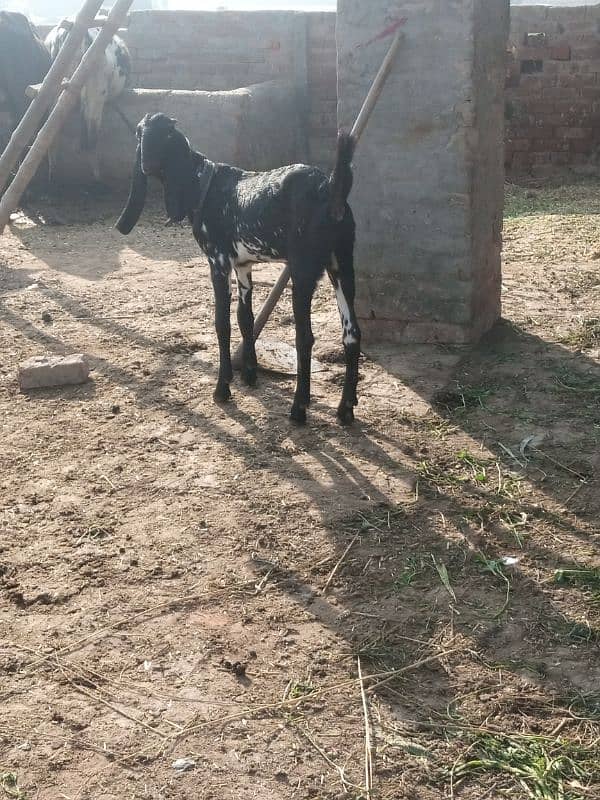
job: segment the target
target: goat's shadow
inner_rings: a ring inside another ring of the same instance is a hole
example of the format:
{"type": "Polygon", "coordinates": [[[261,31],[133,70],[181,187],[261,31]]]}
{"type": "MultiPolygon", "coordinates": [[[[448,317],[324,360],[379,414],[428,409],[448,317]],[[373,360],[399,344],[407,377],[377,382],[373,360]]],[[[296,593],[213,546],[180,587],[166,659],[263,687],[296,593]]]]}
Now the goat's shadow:
{"type": "MultiPolygon", "coordinates": [[[[263,489],[260,475],[303,498],[304,505],[316,511],[333,544],[326,572],[342,557],[356,532],[363,532],[362,542],[341,569],[335,587],[336,604],[321,596],[315,586],[324,583],[323,569],[290,562],[290,556],[275,548],[265,571],[258,560],[250,562],[262,578],[274,565],[271,582],[357,652],[365,643],[382,636],[407,660],[416,660],[421,647],[388,633],[398,619],[403,623],[403,634],[427,642],[438,635],[424,617],[423,597],[438,605],[443,602],[430,586],[437,580],[429,565],[422,584],[394,589],[409,555],[418,561],[423,552],[435,553],[447,562],[454,581],[468,568],[464,546],[448,535],[437,514],[470,536],[470,509],[450,492],[436,493],[421,484],[421,503],[414,503],[415,475],[426,456],[389,431],[385,420],[393,415],[396,428],[404,432],[406,393],[421,399],[421,409],[435,402],[438,418],[461,430],[469,439],[491,445],[503,470],[515,470],[519,443],[529,435],[556,425],[555,410],[572,423],[572,434],[582,440],[598,421],[596,396],[589,388],[600,381],[600,368],[595,360],[541,339],[503,322],[477,348],[466,350],[439,347],[411,348],[370,354],[383,376],[373,386],[359,385],[359,394],[370,395],[381,418],[368,424],[359,420],[352,430],[338,429],[334,420],[339,387],[317,393],[308,428],[299,430],[287,422],[292,396],[292,379],[283,381],[264,373],[252,396],[261,405],[266,425],[245,409],[245,389],[236,384],[237,402],[218,410],[209,397],[216,377],[216,358],[194,366],[198,375],[210,380],[194,393],[172,392],[172,364],[162,341],[130,324],[101,315],[82,299],[54,284],[41,287],[46,297],[90,328],[147,352],[158,366],[149,377],[91,353],[92,366],[102,376],[129,390],[140,408],[164,412],[177,424],[200,431],[240,459],[258,480],[246,482],[247,499],[239,504],[241,517],[263,489]],[[385,532],[384,546],[371,515],[378,505],[399,517],[385,532]],[[393,567],[374,576],[363,566],[380,555],[383,547],[393,567]],[[394,477],[400,489],[389,490],[381,476],[394,477]],[[520,374],[521,388],[504,379],[507,369],[511,377],[520,374]],[[294,459],[283,445],[289,441],[298,451],[294,459]],[[232,419],[245,435],[232,431],[232,419]],[[349,615],[356,619],[352,626],[345,624],[349,615]],[[535,371],[535,384],[526,379],[535,371]],[[384,387],[385,397],[376,395],[384,387]]],[[[589,466],[554,464],[533,460],[527,478],[556,510],[577,490],[572,508],[583,514],[595,498],[598,452],[582,453],[589,466]]],[[[522,576],[513,579],[514,615],[521,614],[520,631],[528,614],[555,632],[555,647],[573,646],[564,628],[578,630],[578,620],[569,618],[534,581],[522,576]]],[[[455,628],[493,661],[505,663],[503,629],[490,617],[485,625],[476,622],[473,608],[455,619],[455,628]]],[[[2,321],[28,339],[58,353],[81,349],[79,343],[67,341],[23,318],[3,302],[2,321]]],[[[157,250],[145,224],[131,239],[104,242],[105,276],[119,267],[119,248],[125,245],[154,260],[157,250]]],[[[188,229],[161,243],[159,257],[169,261],[200,256],[188,229]]],[[[541,544],[528,544],[525,553],[543,569],[574,566],[573,560],[541,544]]],[[[59,271],[70,271],[37,235],[25,236],[28,248],[59,271]]],[[[598,633],[590,628],[589,640],[577,640],[578,657],[589,664],[589,682],[594,681],[593,652],[598,633]]],[[[497,561],[508,547],[503,532],[493,529],[485,540],[486,556],[497,561]]],[[[567,686],[580,691],[571,660],[566,668],[549,676],[556,692],[567,686]]],[[[593,546],[569,515],[563,514],[560,536],[593,546]]],[[[431,703],[442,709],[450,699],[451,687],[440,669],[434,666],[439,691],[431,703]]],[[[522,662],[541,658],[544,646],[525,639],[515,651],[522,662]]],[[[481,592],[490,596],[483,606],[501,608],[503,587],[486,582],[481,592]]],[[[17,290],[31,279],[26,270],[8,270],[17,290]]],[[[425,449],[432,429],[425,429],[421,437],[425,449]]],[[[468,608],[469,599],[458,592],[459,602],[468,608]]]]}
{"type": "Polygon", "coordinates": [[[204,260],[193,238],[189,225],[185,224],[165,228],[166,221],[159,189],[154,185],[150,191],[143,217],[145,224],[137,227],[125,238],[113,228],[127,199],[127,190],[121,190],[116,194],[98,185],[91,185],[76,192],[72,187],[55,188],[51,194],[44,194],[30,200],[22,212],[11,224],[11,230],[25,248],[55,271],[93,282],[99,281],[121,271],[131,252],[148,262],[181,263],[204,260]]]}
{"type": "MultiPolygon", "coordinates": [[[[422,493],[432,510],[424,515],[422,504],[397,505],[373,476],[378,473],[393,474],[408,480],[416,467],[414,451],[377,424],[358,424],[350,431],[334,427],[334,408],[316,402],[311,427],[302,430],[289,425],[284,417],[291,402],[292,385],[262,374],[260,387],[251,392],[275,422],[266,429],[238,403],[217,411],[206,402],[209,389],[193,400],[174,400],[167,390],[173,373],[168,357],[162,355],[160,369],[147,379],[103,358],[91,358],[98,373],[132,392],[140,408],[159,409],[187,428],[196,428],[244,461],[249,471],[255,469],[256,452],[262,454],[260,469],[279,482],[281,462],[285,461],[285,480],[304,495],[309,506],[318,511],[334,545],[328,568],[344,553],[350,535],[376,506],[399,509],[398,523],[386,531],[386,550],[397,571],[407,552],[417,558],[421,549],[442,552],[455,578],[465,566],[465,548],[448,538],[434,515],[441,512],[462,526],[469,512],[456,497],[422,493]],[[310,456],[313,466],[280,450],[280,460],[272,458],[287,438],[310,456]],[[251,449],[222,420],[234,419],[252,443],[251,449]],[[279,412],[263,399],[269,394],[277,397],[279,412]],[[323,422],[321,414],[326,411],[332,422],[323,422]]],[[[405,590],[400,605],[392,587],[394,571],[376,582],[382,593],[373,597],[373,581],[363,565],[382,545],[372,539],[373,527],[367,524],[359,551],[363,559],[350,559],[336,588],[335,607],[314,588],[323,574],[283,561],[273,552],[267,569],[275,569],[271,578],[277,588],[348,644],[349,652],[355,653],[372,641],[383,637],[394,652],[403,652],[401,662],[419,657],[423,647],[406,642],[404,635],[423,642],[438,635],[422,618],[423,590],[431,594],[430,584],[405,590]],[[390,630],[400,618],[403,634],[396,640],[390,630]],[[347,616],[358,615],[349,630],[347,616]]],[[[427,399],[457,382],[462,386],[467,373],[485,365],[488,382],[492,380],[494,366],[508,355],[526,370],[531,352],[544,353],[553,364],[597,380],[600,371],[596,362],[503,324],[481,346],[464,355],[454,372],[438,373],[439,383],[427,382],[427,399]]],[[[484,626],[475,611],[455,623],[457,631],[477,644],[489,660],[520,673],[533,658],[545,672],[536,678],[553,686],[556,694],[569,695],[562,682],[574,692],[581,691],[595,679],[593,651],[598,633],[590,629],[589,640],[577,639],[578,659],[587,665],[588,679],[582,682],[569,660],[563,670],[548,670],[546,653],[553,649],[525,639],[515,651],[520,657],[506,661],[502,628],[493,618],[484,626]]],[[[563,648],[566,629],[579,630],[578,620],[566,618],[534,581],[522,577],[513,579],[513,595],[529,614],[555,633],[559,646],[563,648]]],[[[58,288],[48,287],[49,296],[73,314],[85,310],[86,324],[160,355],[160,343],[131,329],[128,325],[94,315],[58,288]]],[[[2,312],[3,322],[53,352],[64,352],[73,346],[23,319],[5,306],[2,312]]],[[[476,439],[481,439],[484,408],[445,411],[443,416],[476,439]]],[[[420,714],[443,709],[451,698],[451,688],[439,667],[427,667],[427,677],[435,673],[436,690],[429,698],[428,705],[411,711],[420,714]]],[[[547,568],[575,566],[549,547],[528,546],[527,555],[547,568]]],[[[490,559],[499,559],[507,543],[500,537],[488,539],[486,552],[490,559]]],[[[482,591],[497,609],[502,603],[502,588],[485,586],[482,591]]],[[[537,487],[552,500],[562,503],[565,498],[552,495],[552,484],[540,475],[537,487]]],[[[424,394],[424,382],[416,369],[409,366],[414,390],[424,394]]],[[[384,362],[386,370],[406,380],[402,367],[389,362],[389,353],[384,362]]],[[[262,580],[268,570],[256,559],[251,563],[262,580]]],[[[506,470],[515,468],[511,456],[498,456],[506,470]]],[[[565,535],[583,535],[566,521],[565,535]]],[[[468,607],[470,599],[459,594],[459,601],[468,607]]],[[[436,364],[441,351],[434,348],[432,357],[436,364]]],[[[249,502],[255,490],[248,482],[249,502]]],[[[529,426],[543,422],[529,418],[529,426]]],[[[529,478],[536,483],[536,471],[529,478]]]]}

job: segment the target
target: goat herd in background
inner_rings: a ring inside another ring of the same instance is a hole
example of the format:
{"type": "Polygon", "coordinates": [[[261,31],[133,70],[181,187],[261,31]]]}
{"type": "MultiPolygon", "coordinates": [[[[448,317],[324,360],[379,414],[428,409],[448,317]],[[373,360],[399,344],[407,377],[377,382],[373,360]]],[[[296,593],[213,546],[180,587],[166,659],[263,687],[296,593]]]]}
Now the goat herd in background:
{"type": "MultiPolygon", "coordinates": [[[[353,260],[355,223],[347,201],[352,185],[351,164],[355,143],[352,135],[339,134],[336,163],[331,177],[315,167],[298,164],[260,173],[249,172],[224,164],[216,164],[192,149],[186,137],[176,127],[176,121],[160,113],[146,115],[137,127],[137,151],[128,203],[116,226],[123,235],[132,231],[144,207],[148,175],[162,180],[167,215],[170,223],[189,219],[196,241],[208,259],[215,298],[215,321],[220,355],[218,379],[213,398],[218,402],[230,400],[233,374],[230,350],[231,274],[235,272],[238,289],[237,318],[243,340],[242,380],[252,387],[256,382],[257,368],[252,301],[252,263],[275,261],[288,263],[292,280],[292,302],[296,330],[297,384],[290,416],[293,421],[304,424],[310,400],[311,356],[314,339],[311,324],[311,303],[317,283],[326,270],[334,287],[342,324],[346,371],[338,418],[346,426],[353,422],[356,403],[361,336],[354,308],[355,281],[353,260]]],[[[23,14],[0,11],[0,83],[16,125],[27,107],[25,92],[29,85],[41,82],[66,39],[71,23],[63,22],[50,31],[44,44],[23,14]]],[[[81,93],[81,148],[91,153],[94,175],[98,179],[96,148],[105,103],[122,93],[131,71],[131,57],[123,40],[114,35],[98,68],[81,93]]],[[[79,53],[80,58],[100,31],[90,28],[79,53]]],[[[55,157],[49,154],[50,173],[55,157]]]]}

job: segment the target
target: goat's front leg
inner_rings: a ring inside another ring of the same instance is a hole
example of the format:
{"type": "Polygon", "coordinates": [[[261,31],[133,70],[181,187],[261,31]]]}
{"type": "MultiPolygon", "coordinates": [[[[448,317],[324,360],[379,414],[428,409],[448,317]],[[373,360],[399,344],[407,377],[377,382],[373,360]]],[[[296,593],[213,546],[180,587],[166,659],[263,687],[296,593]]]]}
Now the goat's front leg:
{"type": "Polygon", "coordinates": [[[215,300],[215,326],[218,339],[220,360],[217,385],[213,394],[215,402],[227,402],[231,397],[230,384],[233,377],[230,349],[231,327],[230,316],[231,294],[229,261],[224,267],[220,262],[226,263],[224,259],[210,259],[210,268],[215,300]]]}
{"type": "Polygon", "coordinates": [[[309,277],[303,274],[296,276],[292,273],[293,286],[292,296],[296,335],[297,369],[297,381],[295,394],[290,416],[293,421],[302,424],[306,422],[306,410],[310,404],[311,370],[311,361],[314,338],[311,325],[311,311],[312,299],[316,283],[316,277],[309,277]]]}
{"type": "Polygon", "coordinates": [[[252,267],[248,265],[235,266],[238,290],[238,299],[237,318],[243,341],[242,380],[249,386],[255,386],[257,379],[257,363],[254,334],[254,317],[252,303],[253,286],[252,281],[252,267]]]}
{"type": "Polygon", "coordinates": [[[342,425],[350,425],[354,420],[354,407],[358,404],[357,393],[361,337],[361,333],[354,308],[355,290],[355,282],[352,247],[342,247],[337,249],[333,259],[332,267],[328,270],[329,276],[334,287],[343,330],[343,342],[346,366],[345,378],[341,401],[338,407],[337,415],[342,425]]]}

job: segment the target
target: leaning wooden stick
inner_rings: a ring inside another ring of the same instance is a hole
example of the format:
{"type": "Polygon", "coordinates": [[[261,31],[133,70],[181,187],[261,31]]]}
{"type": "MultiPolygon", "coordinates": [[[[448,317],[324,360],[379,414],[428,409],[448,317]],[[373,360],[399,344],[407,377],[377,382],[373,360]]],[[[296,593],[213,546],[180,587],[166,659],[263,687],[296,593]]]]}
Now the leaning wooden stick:
{"type": "Polygon", "coordinates": [[[31,180],[53,141],[63,126],[70,112],[77,102],[84,84],[93,71],[112,37],[120,26],[131,5],[134,0],[116,0],[103,27],[86,52],[62,93],[44,125],[40,130],[36,138],[13,180],[0,200],[0,234],[3,232],[12,212],[16,209],[23,193],[31,180]]]}
{"type": "Polygon", "coordinates": [[[13,168],[24,150],[33,138],[48,108],[60,92],[60,84],[71,69],[81,43],[102,4],[102,0],[87,0],[77,15],[63,46],[50,68],[27,110],[12,134],[8,144],[0,158],[0,193],[7,182],[13,168]]]}
{"type": "MultiPolygon", "coordinates": [[[[390,73],[400,45],[404,37],[404,33],[401,28],[406,20],[398,20],[394,38],[377,74],[371,86],[356,120],[350,133],[356,144],[362,136],[390,73]]],[[[290,267],[286,265],[281,272],[267,299],[256,317],[254,327],[254,339],[257,340],[279,300],[290,279],[290,267]]],[[[243,343],[240,343],[232,359],[233,366],[237,369],[242,365],[243,343]]]]}

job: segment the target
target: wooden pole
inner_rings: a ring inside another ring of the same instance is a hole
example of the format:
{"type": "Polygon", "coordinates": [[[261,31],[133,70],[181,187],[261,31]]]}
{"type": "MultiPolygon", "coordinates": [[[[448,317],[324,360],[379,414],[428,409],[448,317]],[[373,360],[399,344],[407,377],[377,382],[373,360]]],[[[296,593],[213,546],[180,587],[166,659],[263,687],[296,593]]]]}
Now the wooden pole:
{"type": "Polygon", "coordinates": [[[59,94],[61,82],[71,69],[79,47],[89,27],[102,4],[102,0],[86,0],[78,14],[64,43],[43,81],[34,99],[12,134],[9,142],[0,158],[0,193],[6,184],[11,172],[24,150],[35,135],[46,111],[59,94]]]}
{"type": "MultiPolygon", "coordinates": [[[[363,134],[391,71],[396,56],[404,35],[403,30],[398,30],[365,99],[358,116],[353,126],[350,134],[354,139],[356,144],[363,134]]],[[[254,329],[254,340],[257,340],[265,326],[273,310],[277,304],[290,279],[290,267],[286,265],[281,272],[267,299],[261,308],[255,320],[254,329]]],[[[242,365],[243,341],[236,350],[232,360],[233,366],[237,369],[242,365]]]]}
{"type": "Polygon", "coordinates": [[[396,56],[400,45],[404,38],[404,34],[402,30],[398,30],[365,99],[362,107],[351,131],[351,135],[357,143],[362,136],[391,71],[396,56]]]}
{"type": "Polygon", "coordinates": [[[20,199],[56,136],[64,124],[70,112],[77,102],[82,88],[93,70],[134,0],[116,0],[104,25],[84,55],[45,123],[42,127],[12,182],[7,189],[0,202],[0,235],[10,218],[10,214],[17,208],[20,199]]]}

